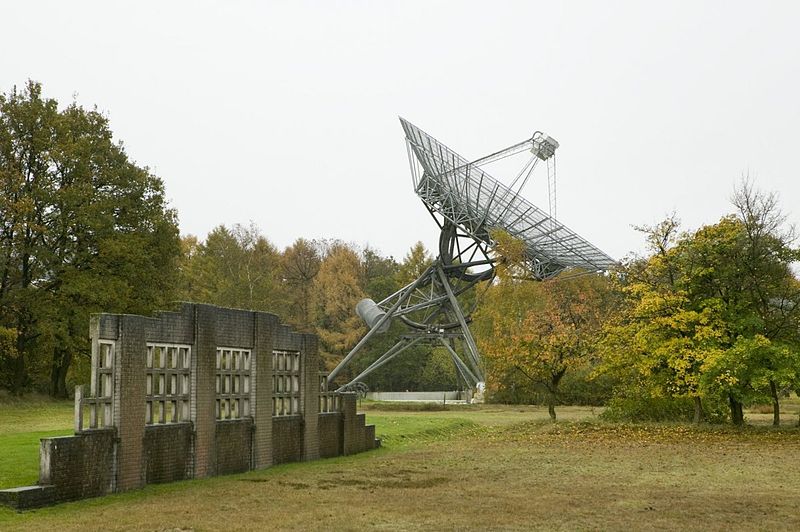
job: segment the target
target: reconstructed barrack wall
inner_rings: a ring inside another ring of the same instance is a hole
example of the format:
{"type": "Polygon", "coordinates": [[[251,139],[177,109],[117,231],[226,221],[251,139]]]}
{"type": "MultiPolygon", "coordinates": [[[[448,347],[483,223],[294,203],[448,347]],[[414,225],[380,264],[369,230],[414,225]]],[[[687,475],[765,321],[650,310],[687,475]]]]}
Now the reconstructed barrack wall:
{"type": "Polygon", "coordinates": [[[106,314],[94,316],[89,330],[92,340],[92,371],[89,389],[76,389],[75,435],[41,440],[39,484],[0,491],[0,501],[21,509],[135,489],[148,484],[248,471],[280,463],[357,453],[376,447],[374,427],[365,425],[363,414],[356,414],[356,395],[326,392],[325,375],[321,373],[316,335],[295,333],[271,314],[186,303],[176,312],[162,312],[153,317],[106,314]]]}

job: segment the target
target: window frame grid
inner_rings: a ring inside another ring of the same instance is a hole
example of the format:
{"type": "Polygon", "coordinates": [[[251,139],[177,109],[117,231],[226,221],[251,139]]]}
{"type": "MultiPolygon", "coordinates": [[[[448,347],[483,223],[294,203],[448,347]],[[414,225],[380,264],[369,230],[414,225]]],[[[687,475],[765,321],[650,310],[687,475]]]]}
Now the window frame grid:
{"type": "Polygon", "coordinates": [[[96,342],[96,352],[92,362],[90,389],[89,397],[81,397],[80,403],[81,415],[84,407],[88,408],[89,414],[89,429],[105,428],[113,426],[114,380],[114,372],[116,349],[116,341],[101,339],[96,342]]]}
{"type": "Polygon", "coordinates": [[[341,395],[335,392],[328,391],[327,382],[327,378],[328,374],[324,372],[320,372],[318,377],[320,385],[319,394],[319,413],[337,413],[341,411],[341,395]]]}
{"type": "Polygon", "coordinates": [[[216,421],[236,420],[251,417],[253,401],[252,397],[253,381],[253,350],[248,348],[232,347],[225,346],[216,348],[215,371],[215,417],[216,421]]]}
{"type": "Polygon", "coordinates": [[[300,351],[276,349],[272,352],[272,378],[273,382],[272,401],[272,413],[273,417],[301,416],[302,376],[302,357],[300,351]],[[287,370],[287,361],[291,362],[287,370]]]}
{"type": "Polygon", "coordinates": [[[162,342],[147,342],[147,347],[145,365],[145,424],[151,426],[187,422],[191,421],[192,372],[193,358],[191,345],[162,342]],[[160,354],[161,358],[156,357],[157,349],[160,354]]]}

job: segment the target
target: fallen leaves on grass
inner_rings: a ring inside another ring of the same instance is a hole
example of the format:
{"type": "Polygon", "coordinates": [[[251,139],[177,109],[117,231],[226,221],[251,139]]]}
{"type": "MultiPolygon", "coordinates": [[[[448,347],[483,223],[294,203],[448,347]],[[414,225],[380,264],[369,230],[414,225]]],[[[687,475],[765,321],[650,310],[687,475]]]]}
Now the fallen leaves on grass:
{"type": "Polygon", "coordinates": [[[720,444],[731,445],[753,443],[766,443],[791,446],[800,448],[800,430],[796,428],[737,427],[713,425],[601,423],[593,422],[566,422],[556,423],[528,422],[493,431],[487,436],[492,440],[515,441],[538,441],[558,442],[566,444],[601,444],[605,442],[622,443],[639,446],[643,445],[687,443],[715,445],[720,444]]]}

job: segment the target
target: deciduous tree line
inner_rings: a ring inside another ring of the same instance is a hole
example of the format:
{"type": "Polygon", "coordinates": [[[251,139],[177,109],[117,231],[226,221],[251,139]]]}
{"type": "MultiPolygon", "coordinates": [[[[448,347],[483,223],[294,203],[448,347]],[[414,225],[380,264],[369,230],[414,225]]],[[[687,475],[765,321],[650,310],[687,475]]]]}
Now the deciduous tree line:
{"type": "Polygon", "coordinates": [[[624,409],[656,398],[668,402],[691,401],[695,423],[726,410],[733,424],[743,424],[743,405],[768,402],[773,404],[774,424],[780,424],[780,397],[800,389],[800,284],[791,265],[800,259],[793,232],[779,208],[777,196],[757,191],[747,180],[733,194],[733,213],[695,231],[681,232],[675,215],[654,226],[637,228],[646,236],[649,255],[629,258],[607,276],[566,274],[541,283],[523,282],[515,269],[522,245],[501,234],[496,237],[506,262],[478,317],[479,338],[490,365],[490,389],[501,396],[507,386],[523,377],[532,387],[544,390],[553,420],[561,381],[570,372],[579,371],[589,379],[611,379],[616,384],[611,406],[624,409]]]}
{"type": "MultiPolygon", "coordinates": [[[[403,262],[338,241],[310,241],[301,238],[285,250],[279,250],[254,226],[216,227],[202,242],[193,236],[179,237],[176,211],[168,207],[161,179],[129,159],[121,142],[114,142],[107,117],[95,109],[86,109],[74,103],[60,109],[56,100],[43,96],[41,84],[31,82],[0,96],[0,387],[16,395],[34,389],[65,398],[72,384],[86,380],[89,354],[88,326],[91,313],[110,312],[146,314],[184,300],[274,312],[298,330],[318,332],[324,359],[331,367],[352,345],[365,330],[353,310],[356,302],[368,293],[377,300],[394,291],[430,258],[421,243],[413,247],[403,262]]],[[[370,383],[377,388],[416,388],[454,384],[455,372],[442,370],[441,358],[419,349],[390,371],[376,372],[370,383]]],[[[382,347],[379,342],[366,351],[352,372],[371,361],[382,347]]]]}
{"type": "Polygon", "coordinates": [[[29,82],[25,87],[0,96],[0,385],[17,395],[31,388],[48,389],[53,395],[66,396],[67,375],[88,349],[87,333],[90,313],[100,311],[142,313],[162,304],[177,280],[180,245],[175,212],[167,207],[161,180],[129,160],[121,143],[113,142],[107,118],[96,110],[85,109],[74,103],[60,110],[55,100],[43,97],[40,84],[29,82]]]}
{"type": "MultiPolygon", "coordinates": [[[[237,225],[231,228],[220,226],[211,231],[203,242],[191,236],[182,238],[183,253],[180,264],[178,299],[207,302],[219,305],[272,312],[299,331],[314,332],[319,336],[322,357],[329,369],[333,369],[365,333],[367,328],[355,313],[356,303],[367,296],[380,301],[409,282],[430,263],[431,257],[422,244],[417,242],[400,263],[367,246],[363,248],[337,240],[329,241],[299,239],[281,252],[254,226],[237,225]]],[[[455,371],[445,353],[423,349],[410,349],[402,359],[370,375],[367,384],[373,389],[430,389],[453,388],[457,386],[455,371]]],[[[391,346],[396,339],[397,328],[373,340],[346,371],[342,378],[353,377],[391,346]]]]}
{"type": "MultiPolygon", "coordinates": [[[[122,144],[113,141],[107,118],[95,109],[87,110],[74,103],[60,109],[56,101],[43,96],[40,84],[33,82],[0,96],[0,387],[17,394],[34,389],[65,397],[71,385],[87,379],[89,315],[96,312],[150,313],[184,300],[273,312],[298,330],[318,333],[324,362],[332,368],[366,332],[353,308],[365,296],[379,301],[417,277],[433,258],[418,242],[401,261],[340,241],[299,240],[280,251],[253,225],[214,228],[204,239],[179,235],[176,212],[167,206],[162,180],[129,159],[122,144]]],[[[690,404],[695,422],[717,414],[724,405],[732,422],[743,423],[743,405],[771,401],[778,424],[781,395],[800,388],[800,284],[790,265],[800,257],[775,195],[763,194],[746,182],[734,193],[732,214],[696,231],[681,232],[675,215],[652,227],[640,227],[650,248],[646,256],[629,258],[607,275],[571,271],[545,282],[526,282],[520,243],[501,233],[494,234],[500,259],[497,278],[477,290],[478,310],[472,327],[486,359],[490,395],[499,400],[543,400],[555,420],[557,404],[566,400],[596,402],[610,399],[613,407],[655,399],[690,404]]],[[[369,376],[370,388],[392,390],[453,388],[459,386],[448,352],[417,346],[369,376]]],[[[402,325],[395,323],[390,331],[369,343],[344,377],[355,375],[393,344],[402,325]]]]}

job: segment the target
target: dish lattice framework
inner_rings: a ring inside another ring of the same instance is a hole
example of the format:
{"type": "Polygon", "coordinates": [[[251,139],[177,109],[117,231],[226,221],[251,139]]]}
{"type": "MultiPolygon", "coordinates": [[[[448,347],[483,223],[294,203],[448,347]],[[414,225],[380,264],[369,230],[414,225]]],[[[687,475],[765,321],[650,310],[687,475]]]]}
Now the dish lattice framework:
{"type": "Polygon", "coordinates": [[[615,263],[613,259],[560,222],[543,211],[472,163],[406,120],[400,118],[405,132],[416,193],[431,211],[438,213],[458,226],[473,238],[493,247],[489,232],[496,228],[502,229],[525,243],[529,271],[535,279],[547,279],[568,268],[578,268],[589,271],[606,271],[615,263]],[[411,158],[412,152],[421,167],[422,173],[411,158]]]}

